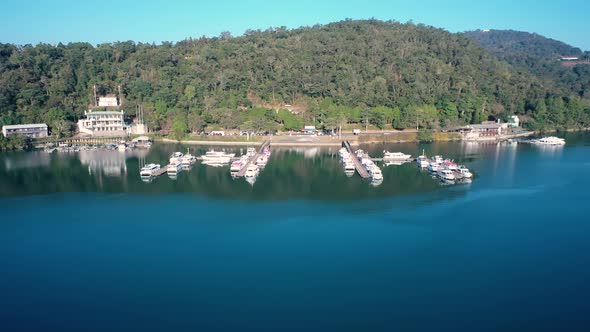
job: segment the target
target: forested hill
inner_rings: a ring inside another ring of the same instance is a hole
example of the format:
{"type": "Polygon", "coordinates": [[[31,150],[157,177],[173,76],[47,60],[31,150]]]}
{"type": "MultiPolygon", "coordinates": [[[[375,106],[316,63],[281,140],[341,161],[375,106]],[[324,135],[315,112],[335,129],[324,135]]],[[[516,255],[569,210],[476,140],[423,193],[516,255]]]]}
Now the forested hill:
{"type": "Polygon", "coordinates": [[[327,25],[293,29],[275,28],[262,31],[247,31],[243,36],[233,37],[226,32],[215,38],[202,38],[158,45],[124,42],[94,46],[87,43],[23,46],[0,43],[0,123],[75,121],[92,101],[92,86],[96,85],[99,93],[115,92],[120,84],[127,113],[134,114],[136,105],[142,104],[150,129],[172,129],[176,134],[208,128],[263,130],[290,129],[313,123],[320,127],[334,127],[335,122],[369,122],[378,127],[409,127],[434,128],[481,121],[493,116],[522,115],[529,126],[536,128],[588,126],[587,102],[564,89],[555,89],[525,70],[520,70],[498,59],[462,35],[426,26],[393,22],[348,20],[327,25]],[[286,111],[273,112],[286,104],[293,105],[296,115],[286,111]]]}
{"type": "Polygon", "coordinates": [[[589,54],[583,52],[579,49],[559,41],[548,38],[537,34],[510,30],[478,30],[464,33],[465,36],[473,40],[478,44],[499,58],[514,66],[526,69],[545,80],[549,85],[553,83],[572,92],[583,96],[590,92],[586,92],[590,87],[590,66],[582,65],[571,68],[563,66],[558,60],[561,56],[574,56],[583,59],[589,58],[589,54]]]}

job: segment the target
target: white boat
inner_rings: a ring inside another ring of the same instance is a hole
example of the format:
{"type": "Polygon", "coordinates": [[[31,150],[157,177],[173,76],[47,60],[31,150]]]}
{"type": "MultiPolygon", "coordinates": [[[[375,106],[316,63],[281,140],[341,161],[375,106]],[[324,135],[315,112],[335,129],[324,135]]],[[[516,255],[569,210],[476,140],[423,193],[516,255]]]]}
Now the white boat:
{"type": "Polygon", "coordinates": [[[381,171],[379,167],[375,166],[369,171],[369,172],[373,180],[382,180],[383,178],[382,172],[381,171]]]}
{"type": "Polygon", "coordinates": [[[190,154],[191,153],[186,153],[181,159],[181,162],[182,166],[189,166],[193,165],[196,161],[196,157],[190,154]]]}
{"type": "Polygon", "coordinates": [[[125,151],[127,147],[126,146],[124,143],[122,143],[118,145],[117,149],[120,151],[125,151]]]}
{"type": "Polygon", "coordinates": [[[200,157],[204,161],[215,161],[219,163],[229,163],[229,161],[236,155],[234,154],[226,153],[222,151],[220,151],[210,150],[200,157]]]}
{"type": "Polygon", "coordinates": [[[411,155],[402,153],[403,152],[391,152],[383,150],[384,155],[383,158],[385,160],[406,160],[411,159],[411,155]]]}
{"type": "Polygon", "coordinates": [[[169,163],[172,164],[176,163],[177,162],[181,163],[183,158],[184,154],[180,152],[174,152],[169,158],[169,163]]]}
{"type": "Polygon", "coordinates": [[[373,178],[370,184],[371,186],[376,187],[382,184],[383,180],[383,178],[377,179],[373,178]]]}
{"type": "Polygon", "coordinates": [[[469,170],[469,169],[462,165],[459,165],[457,171],[458,172],[461,174],[462,178],[472,178],[473,176],[473,175],[469,170]]]}
{"type": "Polygon", "coordinates": [[[268,157],[265,155],[260,155],[256,161],[256,164],[262,166],[266,165],[267,161],[268,161],[268,157]]]}
{"type": "Polygon", "coordinates": [[[182,171],[182,166],[181,162],[175,161],[177,162],[171,163],[168,165],[166,170],[168,175],[175,175],[182,171]]]}
{"type": "Polygon", "coordinates": [[[356,170],[355,166],[351,161],[350,163],[346,163],[344,164],[344,168],[345,172],[354,172],[356,170]]]}
{"type": "Polygon", "coordinates": [[[248,148],[247,151],[246,156],[251,157],[255,155],[256,155],[256,149],[254,148],[248,148]]]}
{"type": "Polygon", "coordinates": [[[544,137],[536,140],[532,140],[531,143],[535,144],[546,145],[563,145],[565,144],[565,140],[564,139],[552,136],[548,137],[544,137]]]}
{"type": "Polygon", "coordinates": [[[431,161],[427,167],[430,172],[439,172],[437,171],[441,168],[438,163],[434,162],[431,161]]]}
{"type": "Polygon", "coordinates": [[[444,160],[442,156],[438,155],[435,155],[431,160],[431,162],[433,162],[440,165],[441,164],[442,164],[444,160]]]}
{"type": "Polygon", "coordinates": [[[440,178],[444,180],[451,180],[449,181],[455,180],[455,176],[451,170],[447,169],[441,169],[443,170],[439,170],[438,173],[437,173],[440,178]]]}
{"type": "Polygon", "coordinates": [[[252,164],[250,165],[249,165],[244,175],[247,178],[255,177],[259,174],[259,170],[258,166],[252,164]]]}
{"type": "Polygon", "coordinates": [[[427,168],[429,164],[429,162],[426,155],[425,156],[424,149],[422,155],[418,156],[416,160],[417,164],[418,162],[419,167],[423,168],[427,168]]]}
{"type": "Polygon", "coordinates": [[[160,165],[158,164],[150,163],[152,164],[148,164],[141,168],[140,172],[140,176],[143,177],[151,177],[156,171],[160,169],[160,165]]]}
{"type": "Polygon", "coordinates": [[[237,160],[233,162],[232,163],[230,167],[230,172],[237,172],[241,170],[243,162],[241,161],[243,160],[237,160]]]}

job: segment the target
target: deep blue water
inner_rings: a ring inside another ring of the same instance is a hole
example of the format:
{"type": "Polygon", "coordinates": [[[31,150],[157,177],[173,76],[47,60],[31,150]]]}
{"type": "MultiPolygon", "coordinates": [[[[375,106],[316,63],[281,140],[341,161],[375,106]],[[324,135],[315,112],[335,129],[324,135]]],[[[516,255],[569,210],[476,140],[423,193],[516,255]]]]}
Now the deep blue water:
{"type": "MultiPolygon", "coordinates": [[[[377,196],[331,200],[290,193],[294,199],[256,199],[169,190],[160,194],[135,190],[108,192],[91,188],[82,192],[69,192],[5,195],[0,201],[0,331],[131,331],[271,331],[282,330],[331,331],[584,331],[590,322],[590,205],[590,135],[575,135],[563,149],[546,149],[530,146],[480,145],[468,146],[452,143],[427,146],[426,149],[462,156],[478,176],[472,184],[398,194],[377,196]]],[[[394,176],[394,171],[384,170],[384,176],[394,176]]],[[[15,173],[4,170],[5,179],[15,173]]]]}

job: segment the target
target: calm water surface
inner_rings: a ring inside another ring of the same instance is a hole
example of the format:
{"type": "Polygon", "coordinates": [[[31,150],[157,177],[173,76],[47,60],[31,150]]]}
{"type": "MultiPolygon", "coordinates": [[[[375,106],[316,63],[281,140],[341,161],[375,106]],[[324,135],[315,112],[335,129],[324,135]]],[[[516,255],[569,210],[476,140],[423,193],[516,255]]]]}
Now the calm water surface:
{"type": "MultiPolygon", "coordinates": [[[[339,165],[336,149],[277,149],[253,186],[242,179],[232,180],[228,168],[210,168],[199,164],[173,181],[165,175],[147,184],[138,175],[140,164],[152,162],[165,163],[170,152],[188,148],[163,144],[145,152],[88,152],[76,154],[0,153],[0,331],[133,331],[273,331],[280,330],[423,331],[586,330],[589,323],[590,262],[590,134],[571,134],[564,148],[545,148],[527,145],[442,143],[421,146],[414,144],[364,147],[377,157],[385,149],[415,154],[442,154],[467,165],[477,176],[469,185],[443,186],[413,165],[382,167],[385,179],[377,188],[357,176],[347,179],[339,165]]],[[[205,152],[192,147],[194,153],[205,152]]]]}

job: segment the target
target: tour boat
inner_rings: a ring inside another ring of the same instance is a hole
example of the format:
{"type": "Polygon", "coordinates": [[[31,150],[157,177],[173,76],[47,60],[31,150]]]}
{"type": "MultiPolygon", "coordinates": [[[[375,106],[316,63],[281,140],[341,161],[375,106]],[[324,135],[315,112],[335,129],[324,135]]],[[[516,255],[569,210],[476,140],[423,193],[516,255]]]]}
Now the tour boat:
{"type": "Polygon", "coordinates": [[[244,175],[246,178],[255,177],[259,174],[259,170],[258,166],[252,164],[250,165],[249,165],[244,175]]]}
{"type": "Polygon", "coordinates": [[[440,165],[441,164],[442,164],[444,160],[442,156],[438,155],[436,155],[432,158],[431,162],[433,162],[440,165]]]}
{"type": "Polygon", "coordinates": [[[419,166],[419,167],[423,168],[427,168],[429,164],[429,162],[426,155],[425,156],[424,149],[422,155],[418,156],[416,160],[419,166]]]}
{"type": "Polygon", "coordinates": [[[229,163],[229,161],[236,155],[234,154],[226,153],[222,151],[220,151],[210,150],[200,157],[204,161],[209,161],[207,162],[214,161],[222,164],[225,163],[229,163]]]}
{"type": "Polygon", "coordinates": [[[144,166],[140,171],[140,176],[143,177],[149,177],[153,175],[156,171],[160,169],[160,165],[158,164],[151,163],[144,166]]]}
{"type": "Polygon", "coordinates": [[[369,172],[373,180],[382,180],[383,178],[383,176],[381,171],[379,167],[375,166],[369,170],[369,172]]]}
{"type": "Polygon", "coordinates": [[[352,162],[348,163],[348,162],[344,164],[344,168],[345,172],[351,171],[354,172],[356,168],[355,167],[353,163],[352,162]]]}
{"type": "Polygon", "coordinates": [[[452,161],[447,159],[448,160],[444,160],[441,165],[442,165],[442,167],[450,170],[453,171],[457,170],[458,168],[457,164],[452,161]]]}
{"type": "Polygon", "coordinates": [[[254,148],[248,148],[247,151],[246,155],[249,157],[251,157],[255,155],[256,155],[256,149],[254,148]]]}
{"type": "Polygon", "coordinates": [[[447,169],[441,169],[443,170],[439,170],[438,173],[437,173],[440,178],[444,180],[454,180],[455,178],[455,176],[451,170],[447,169]]]}
{"type": "Polygon", "coordinates": [[[241,170],[242,166],[242,162],[241,160],[237,160],[233,162],[232,163],[230,167],[230,172],[237,172],[241,170]]]}
{"type": "Polygon", "coordinates": [[[166,170],[168,175],[175,175],[179,173],[182,169],[182,165],[181,162],[175,161],[177,162],[171,163],[168,165],[166,170]]]}
{"type": "Polygon", "coordinates": [[[469,170],[469,169],[462,165],[459,165],[457,171],[458,172],[461,174],[462,178],[472,178],[473,176],[473,175],[469,170]]]}
{"type": "Polygon", "coordinates": [[[438,163],[431,161],[427,167],[430,172],[439,172],[437,171],[441,168],[438,163]]]}
{"type": "Polygon", "coordinates": [[[403,152],[391,152],[383,150],[384,155],[383,158],[385,160],[406,160],[411,158],[411,155],[402,153],[403,152]]]}
{"type": "Polygon", "coordinates": [[[118,145],[117,149],[120,151],[125,151],[127,147],[126,146],[124,143],[122,143],[118,145]]]}
{"type": "Polygon", "coordinates": [[[258,157],[256,161],[256,164],[261,166],[266,165],[267,161],[268,161],[268,157],[266,155],[262,155],[258,157]]]}
{"type": "Polygon", "coordinates": [[[565,144],[565,140],[563,138],[553,137],[555,136],[552,136],[548,137],[544,137],[536,140],[532,140],[531,143],[543,145],[563,145],[565,144]]]}
{"type": "Polygon", "coordinates": [[[186,153],[181,159],[181,162],[182,166],[189,166],[193,165],[196,161],[196,157],[190,154],[191,153],[186,153]]]}
{"type": "Polygon", "coordinates": [[[177,162],[181,163],[183,158],[184,154],[180,152],[174,152],[171,156],[170,154],[169,160],[170,164],[174,164],[177,162]]]}

